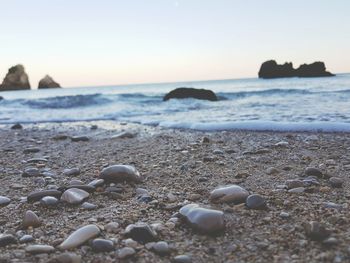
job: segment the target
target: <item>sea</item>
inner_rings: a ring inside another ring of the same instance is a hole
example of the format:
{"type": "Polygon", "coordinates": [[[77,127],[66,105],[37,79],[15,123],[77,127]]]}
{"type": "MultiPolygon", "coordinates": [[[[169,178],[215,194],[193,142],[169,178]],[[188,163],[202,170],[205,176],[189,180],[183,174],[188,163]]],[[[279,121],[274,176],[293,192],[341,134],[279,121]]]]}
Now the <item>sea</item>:
{"type": "Polygon", "coordinates": [[[339,74],[335,77],[311,78],[287,78],[266,80],[255,78],[171,83],[88,87],[0,92],[4,99],[0,101],[0,124],[70,122],[108,120],[114,122],[122,122],[133,123],[170,128],[209,131],[234,130],[308,131],[345,132],[350,132],[350,74],[339,74]],[[188,99],[163,101],[163,97],[167,92],[179,87],[190,87],[214,90],[220,100],[215,102],[192,99],[188,99]]]}

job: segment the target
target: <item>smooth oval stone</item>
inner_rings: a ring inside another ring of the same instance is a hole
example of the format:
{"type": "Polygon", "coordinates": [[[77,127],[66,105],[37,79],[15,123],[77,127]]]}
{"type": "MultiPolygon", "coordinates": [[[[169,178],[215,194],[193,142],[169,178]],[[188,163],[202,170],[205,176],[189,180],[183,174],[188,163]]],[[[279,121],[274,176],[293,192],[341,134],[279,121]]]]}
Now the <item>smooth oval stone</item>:
{"type": "Polygon", "coordinates": [[[70,204],[79,204],[89,197],[89,193],[83,190],[75,188],[70,188],[63,193],[61,197],[61,200],[70,204]]]}
{"type": "Polygon", "coordinates": [[[34,254],[43,254],[50,253],[54,252],[55,248],[51,246],[47,245],[30,245],[25,248],[25,249],[27,253],[34,254]]]}
{"type": "Polygon", "coordinates": [[[319,178],[322,178],[323,176],[322,172],[317,168],[311,167],[307,167],[305,170],[305,175],[308,176],[315,176],[319,178]]]}
{"type": "Polygon", "coordinates": [[[48,207],[56,206],[59,202],[60,201],[56,198],[51,196],[47,196],[43,197],[40,201],[41,204],[48,207]]]}
{"type": "Polygon", "coordinates": [[[144,244],[150,242],[155,241],[157,237],[157,234],[148,224],[144,223],[135,223],[137,224],[132,224],[127,226],[125,230],[125,235],[140,243],[144,244]]]}
{"type": "Polygon", "coordinates": [[[28,160],[27,159],[27,163],[37,163],[48,162],[48,160],[44,158],[32,158],[28,160]]]}
{"type": "Polygon", "coordinates": [[[22,174],[22,177],[34,177],[41,176],[41,173],[39,169],[35,168],[26,168],[22,174]]]}
{"type": "Polygon", "coordinates": [[[179,212],[193,228],[205,233],[213,233],[218,232],[224,229],[225,225],[224,224],[224,213],[221,211],[204,208],[199,207],[197,204],[188,204],[181,208],[179,212]]]}
{"type": "Polygon", "coordinates": [[[51,263],[81,263],[82,261],[81,256],[73,253],[63,253],[54,258],[54,261],[51,263]]]}
{"type": "Polygon", "coordinates": [[[52,196],[58,198],[60,198],[62,194],[62,192],[57,190],[43,190],[41,191],[33,192],[27,196],[27,201],[29,202],[33,202],[40,201],[43,197],[48,196],[52,196]]]}
{"type": "Polygon", "coordinates": [[[261,196],[257,194],[252,194],[254,195],[249,195],[246,201],[246,206],[251,209],[265,209],[266,207],[266,203],[265,199],[261,196]]]}
{"type": "Polygon", "coordinates": [[[299,187],[295,188],[288,190],[289,193],[301,193],[305,192],[305,188],[303,187],[299,187]]]}
{"type": "Polygon", "coordinates": [[[94,187],[87,185],[70,185],[65,188],[67,189],[75,188],[83,190],[89,193],[95,192],[96,189],[94,187]]]}
{"type": "Polygon", "coordinates": [[[119,223],[115,222],[111,222],[106,225],[105,226],[105,230],[110,233],[118,233],[119,231],[119,223]]]}
{"type": "Polygon", "coordinates": [[[91,244],[92,250],[95,252],[109,252],[114,250],[114,245],[113,241],[104,239],[94,239],[91,244]]]}
{"type": "Polygon", "coordinates": [[[31,227],[35,228],[41,226],[41,223],[38,216],[33,212],[33,211],[30,210],[26,211],[22,222],[22,227],[25,228],[31,227]]]}
{"type": "Polygon", "coordinates": [[[216,189],[212,191],[210,195],[210,199],[212,202],[225,203],[236,203],[234,204],[244,203],[249,194],[249,192],[243,188],[237,185],[231,185],[229,186],[221,187],[216,189]]]}
{"type": "Polygon", "coordinates": [[[111,182],[116,183],[125,181],[128,182],[141,182],[141,178],[139,173],[136,169],[135,167],[128,165],[112,165],[102,170],[99,177],[107,182],[111,182]]]}
{"type": "Polygon", "coordinates": [[[96,179],[92,181],[87,185],[94,187],[95,188],[103,186],[105,182],[103,179],[96,179]]]}
{"type": "Polygon", "coordinates": [[[329,179],[329,183],[330,183],[332,187],[338,188],[342,187],[342,186],[344,182],[345,181],[341,178],[337,177],[332,177],[329,179]]]}
{"type": "Polygon", "coordinates": [[[191,263],[192,261],[191,257],[187,255],[179,255],[175,257],[174,256],[173,262],[176,263],[191,263]]]}
{"type": "Polygon", "coordinates": [[[11,201],[12,200],[4,196],[0,196],[0,207],[4,207],[8,205],[11,201]]]}
{"type": "Polygon", "coordinates": [[[91,239],[99,235],[100,234],[100,230],[96,225],[90,224],[92,225],[87,225],[83,227],[82,227],[75,231],[70,235],[68,237],[59,247],[60,249],[65,250],[75,248],[81,245],[91,239]]]}
{"type": "Polygon", "coordinates": [[[153,247],[154,250],[157,254],[162,255],[166,255],[170,253],[170,251],[168,243],[164,241],[160,241],[156,243],[155,243],[153,247]]]}
{"type": "Polygon", "coordinates": [[[133,248],[129,247],[125,247],[121,249],[118,252],[118,258],[122,259],[125,258],[130,257],[136,253],[136,252],[133,248]]]}
{"type": "Polygon", "coordinates": [[[29,235],[25,235],[21,237],[19,241],[21,242],[19,243],[28,243],[34,241],[34,240],[33,236],[29,235]]]}
{"type": "Polygon", "coordinates": [[[88,210],[93,210],[97,208],[97,205],[87,202],[84,202],[81,206],[81,208],[88,210]]]}
{"type": "Polygon", "coordinates": [[[0,247],[4,247],[11,244],[16,244],[17,242],[17,241],[16,237],[10,234],[1,234],[0,237],[0,247]]]}
{"type": "Polygon", "coordinates": [[[64,169],[63,174],[66,176],[76,176],[80,174],[80,169],[78,168],[73,168],[69,169],[64,169]]]}

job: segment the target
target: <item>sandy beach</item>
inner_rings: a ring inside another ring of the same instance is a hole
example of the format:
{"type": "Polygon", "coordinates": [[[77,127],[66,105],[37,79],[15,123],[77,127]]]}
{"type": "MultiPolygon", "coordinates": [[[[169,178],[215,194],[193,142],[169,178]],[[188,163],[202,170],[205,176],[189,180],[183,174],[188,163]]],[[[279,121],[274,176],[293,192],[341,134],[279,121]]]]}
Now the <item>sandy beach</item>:
{"type": "Polygon", "coordinates": [[[12,201],[0,209],[0,232],[12,236],[14,241],[0,247],[0,262],[75,262],[73,257],[81,257],[81,262],[163,262],[169,262],[179,255],[187,255],[173,262],[346,262],[350,260],[349,239],[349,192],[348,174],[350,167],[350,133],[286,133],[239,131],[209,133],[181,130],[162,129],[137,125],[96,122],[91,130],[92,123],[23,125],[23,129],[12,130],[8,124],[0,127],[1,164],[0,193],[12,201]],[[91,191],[86,201],[95,206],[73,205],[61,202],[49,208],[40,201],[30,202],[25,199],[33,191],[66,187],[71,184],[87,184],[98,177],[103,168],[116,164],[133,165],[139,172],[143,182],[106,183],[91,191]],[[214,236],[196,231],[178,213],[180,208],[191,203],[224,212],[224,230],[214,236]],[[64,260],[62,254],[67,254],[58,247],[70,234],[79,228],[90,224],[95,225],[101,230],[97,237],[113,241],[113,251],[98,253],[91,248],[91,239],[82,245],[70,250],[68,258],[64,260]],[[233,184],[239,185],[251,194],[259,194],[266,200],[266,209],[250,209],[244,204],[210,202],[210,192],[218,187],[233,184]],[[126,226],[139,222],[147,223],[157,234],[153,243],[131,242],[125,233],[126,226]],[[29,209],[39,217],[40,225],[23,229],[23,216],[29,209]],[[34,243],[54,247],[49,253],[39,254],[25,249],[34,243]],[[307,178],[304,171],[309,167],[317,168],[323,175],[307,178]],[[157,241],[165,241],[168,246],[163,252],[153,248],[157,241]],[[40,174],[27,177],[22,174],[27,168],[36,168],[40,174]],[[130,255],[125,256],[119,251],[126,247],[132,247],[130,255]],[[71,141],[73,136],[87,136],[87,141],[71,141]],[[140,198],[137,193],[147,190],[147,198],[140,198]],[[32,235],[31,239],[19,241],[24,235],[32,235]],[[79,168],[78,172],[69,173],[66,169],[79,168]],[[307,230],[313,220],[315,229],[307,230]],[[338,176],[338,180],[330,179],[338,176]],[[322,231],[327,233],[324,237],[322,231]]]}

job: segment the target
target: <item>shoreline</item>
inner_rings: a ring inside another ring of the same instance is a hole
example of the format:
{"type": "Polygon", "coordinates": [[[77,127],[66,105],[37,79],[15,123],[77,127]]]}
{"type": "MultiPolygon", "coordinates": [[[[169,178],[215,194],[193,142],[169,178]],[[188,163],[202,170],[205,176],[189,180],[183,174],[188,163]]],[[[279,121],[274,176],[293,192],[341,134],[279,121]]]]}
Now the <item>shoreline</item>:
{"type": "Polygon", "coordinates": [[[147,245],[140,244],[132,245],[135,252],[126,262],[168,262],[178,255],[185,254],[190,256],[193,262],[330,262],[340,259],[339,263],[350,259],[348,244],[350,216],[348,205],[350,193],[348,173],[350,169],[350,133],[288,132],[239,131],[204,132],[101,121],[76,123],[24,125],[23,130],[11,130],[9,125],[0,125],[1,168],[0,195],[9,197],[12,203],[0,209],[0,233],[12,234],[18,240],[23,233],[33,235],[34,241],[0,247],[1,259],[11,262],[46,262],[64,253],[56,247],[70,234],[81,226],[95,223],[101,230],[100,237],[114,242],[114,251],[99,253],[92,251],[90,242],[69,251],[82,257],[83,262],[115,262],[118,257],[118,251],[127,246],[124,231],[127,226],[141,221],[153,226],[157,233],[157,241],[166,241],[169,246],[170,254],[160,255],[147,245]],[[134,165],[144,179],[141,183],[106,185],[90,195],[87,201],[97,206],[92,210],[86,210],[80,205],[69,205],[61,203],[52,208],[45,208],[40,202],[28,203],[21,199],[34,191],[48,188],[43,176],[22,177],[22,172],[29,166],[52,174],[52,185],[67,186],[73,180],[79,180],[86,184],[97,178],[103,168],[114,164],[134,165]],[[224,212],[225,230],[214,237],[196,232],[186,222],[174,219],[174,215],[185,203],[194,203],[224,212]],[[264,196],[268,208],[264,210],[249,209],[242,204],[212,203],[209,198],[210,192],[217,187],[236,183],[250,192],[264,196]],[[306,167],[317,167],[326,176],[316,179],[317,183],[305,187],[304,191],[297,193],[278,187],[290,180],[303,180],[306,167]],[[331,232],[331,237],[336,239],[336,243],[330,244],[310,240],[303,227],[309,221],[316,221],[325,225],[331,232]],[[17,231],[27,210],[33,210],[42,221],[40,227],[17,231]],[[26,247],[35,244],[49,245],[55,248],[53,252],[33,255],[25,251],[26,247]],[[146,203],[139,200],[136,193],[137,188],[147,189],[152,201],[146,203]],[[344,182],[340,189],[330,186],[329,177],[340,177],[344,182]],[[64,175],[64,169],[79,168],[80,173],[74,176],[64,175]],[[119,225],[114,233],[106,231],[106,227],[111,221],[119,225]],[[75,142],[70,140],[71,136],[87,136],[90,140],[75,142]],[[47,158],[45,163],[32,164],[27,161],[32,158],[47,158]],[[52,139],[58,135],[68,135],[66,139],[58,140],[52,139]],[[38,148],[38,152],[24,152],[29,148],[38,148]]]}

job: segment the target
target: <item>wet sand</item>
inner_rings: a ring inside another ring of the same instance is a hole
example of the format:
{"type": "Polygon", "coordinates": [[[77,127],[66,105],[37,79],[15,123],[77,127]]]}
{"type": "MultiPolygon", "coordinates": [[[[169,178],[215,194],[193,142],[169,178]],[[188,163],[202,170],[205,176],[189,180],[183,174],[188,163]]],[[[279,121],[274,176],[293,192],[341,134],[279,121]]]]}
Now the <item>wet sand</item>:
{"type": "Polygon", "coordinates": [[[83,262],[168,262],[178,255],[186,254],[195,262],[350,262],[349,200],[350,133],[292,133],[239,131],[206,133],[193,131],[164,129],[137,125],[122,125],[105,122],[96,122],[98,129],[91,129],[91,123],[23,125],[23,129],[12,130],[9,125],[0,127],[0,196],[11,198],[11,203],[0,209],[0,233],[11,234],[17,239],[26,234],[33,235],[34,242],[11,244],[0,248],[0,262],[48,262],[63,253],[56,247],[75,230],[84,225],[95,224],[102,230],[99,237],[114,241],[115,248],[112,252],[97,253],[91,250],[90,242],[70,251],[82,257],[83,262]],[[140,183],[120,183],[111,186],[118,190],[107,189],[110,185],[106,184],[90,194],[87,201],[98,206],[92,210],[83,209],[80,205],[69,205],[61,203],[51,208],[44,207],[40,202],[29,203],[23,198],[34,191],[45,189],[54,185],[61,187],[76,179],[86,184],[97,178],[103,168],[115,164],[134,165],[144,180],[140,183]],[[194,203],[224,212],[225,230],[215,236],[199,233],[181,219],[177,220],[179,208],[188,203],[194,203]],[[138,244],[134,245],[135,254],[125,259],[118,259],[118,250],[126,247],[124,231],[127,226],[137,222],[145,222],[154,227],[158,241],[167,241],[170,251],[167,255],[157,255],[150,245],[138,244]],[[244,204],[210,203],[210,192],[219,186],[236,184],[255,194],[263,196],[267,203],[267,209],[260,210],[248,209],[244,204]],[[322,173],[322,177],[309,184],[299,193],[289,192],[284,185],[291,179],[305,180],[305,170],[308,166],[318,168],[322,173]],[[330,231],[331,240],[324,239],[314,241],[305,230],[305,224],[316,220],[330,231]],[[41,227],[19,230],[26,210],[33,210],[41,221],[41,227]],[[55,246],[54,253],[34,255],[26,252],[26,247],[35,244],[55,246]],[[37,168],[42,172],[51,173],[53,180],[49,181],[42,176],[23,177],[22,172],[29,167],[37,168]],[[152,199],[145,202],[137,199],[136,188],[145,188],[152,199]],[[335,176],[345,181],[340,188],[333,187],[328,179],[335,176]],[[116,222],[120,225],[115,233],[107,232],[105,226],[111,222],[116,222]],[[62,172],[68,168],[80,168],[80,174],[73,176],[66,175],[62,172]],[[135,133],[133,138],[115,138],[122,131],[135,133]],[[90,140],[74,142],[69,138],[75,136],[87,136],[90,140]],[[30,158],[45,158],[48,162],[28,163],[30,158]],[[67,139],[53,139],[58,135],[68,135],[67,139]],[[27,152],[27,148],[39,148],[38,152],[27,152]]]}

